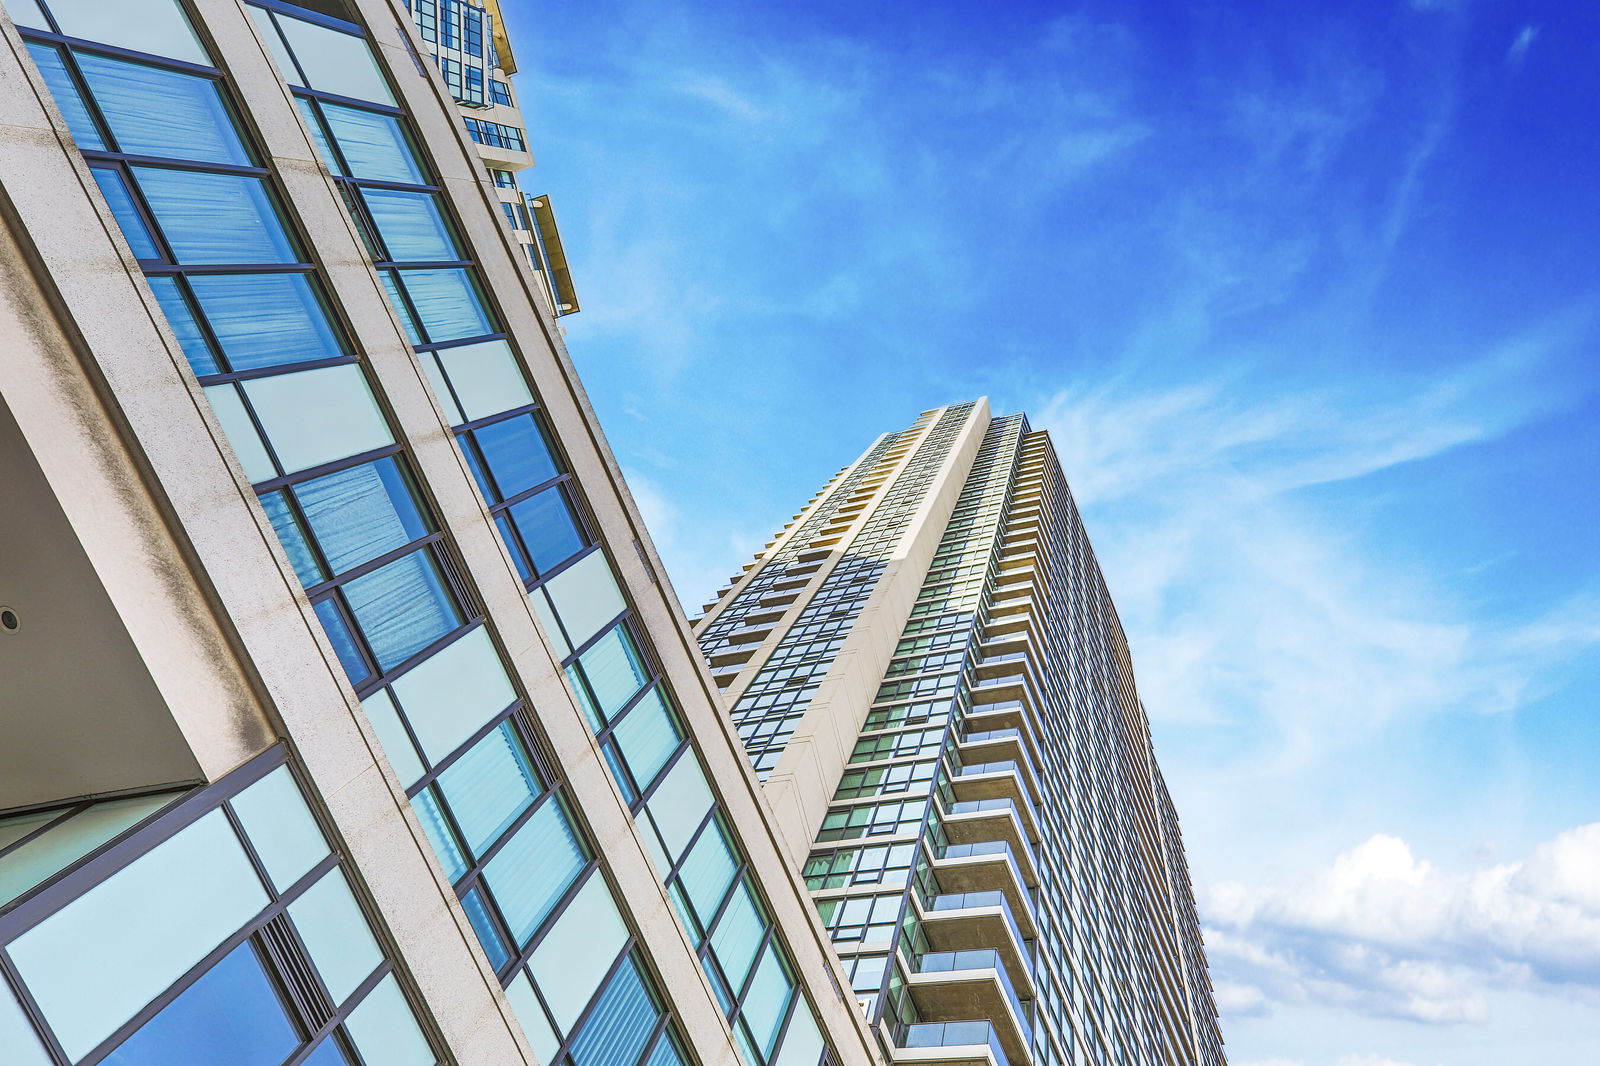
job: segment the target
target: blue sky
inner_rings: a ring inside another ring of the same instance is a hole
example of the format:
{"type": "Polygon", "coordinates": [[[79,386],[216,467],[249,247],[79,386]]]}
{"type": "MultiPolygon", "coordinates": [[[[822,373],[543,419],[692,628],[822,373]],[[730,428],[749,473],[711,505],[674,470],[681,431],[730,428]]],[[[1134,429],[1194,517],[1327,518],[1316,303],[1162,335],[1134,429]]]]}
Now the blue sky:
{"type": "Polygon", "coordinates": [[[1052,431],[1125,623],[1163,767],[1178,800],[1233,1063],[1281,1066],[1473,1066],[1514,1062],[1593,1066],[1600,1049],[1600,307],[1600,8],[1578,2],[1152,3],[517,3],[507,8],[538,167],[524,184],[553,197],[585,310],[565,321],[574,358],[690,612],[831,474],[881,433],[931,407],[982,395],[1052,431]]]}

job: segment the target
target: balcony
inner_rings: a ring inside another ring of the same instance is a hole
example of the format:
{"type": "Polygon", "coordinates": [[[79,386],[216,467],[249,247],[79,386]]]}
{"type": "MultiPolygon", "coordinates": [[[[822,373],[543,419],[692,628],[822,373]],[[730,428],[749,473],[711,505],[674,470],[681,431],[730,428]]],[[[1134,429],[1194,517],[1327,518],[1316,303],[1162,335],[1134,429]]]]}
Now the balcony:
{"type": "Polygon", "coordinates": [[[1028,1016],[1007,973],[1005,963],[998,951],[980,949],[971,951],[941,952],[925,955],[919,960],[917,971],[908,976],[907,986],[919,1016],[928,1022],[956,1022],[979,1018],[988,1019],[995,1028],[1001,1047],[1009,1060],[1026,1062],[1030,1040],[1028,1016]]]}
{"type": "Polygon", "coordinates": [[[951,844],[965,844],[989,841],[1004,841],[1014,852],[1024,854],[1030,866],[1037,869],[1032,843],[1039,838],[1031,809],[1017,807],[1010,799],[1002,798],[993,800],[960,801],[944,806],[944,821],[947,837],[951,844]]]}
{"type": "Polygon", "coordinates": [[[1013,760],[1004,761],[966,765],[952,778],[952,787],[958,801],[983,800],[998,798],[1010,798],[1020,806],[1031,809],[1041,801],[1037,780],[1030,766],[1013,760]]]}
{"type": "Polygon", "coordinates": [[[1012,969],[1020,981],[1027,982],[1031,967],[1027,960],[1026,943],[1036,935],[1036,926],[1030,904],[1024,902],[1020,908],[1013,909],[1010,895],[1004,892],[993,890],[976,892],[944,892],[934,896],[924,905],[919,900],[917,910],[931,947],[940,950],[958,950],[999,947],[1013,954],[1012,969]]]}
{"type": "Polygon", "coordinates": [[[1006,893],[1015,907],[1025,906],[1028,897],[1027,888],[1037,883],[1031,859],[1015,851],[1003,840],[946,845],[935,860],[934,869],[943,890],[952,892],[1001,891],[1006,893]]]}
{"type": "Polygon", "coordinates": [[[916,1023],[905,1026],[898,1038],[891,1061],[898,1066],[1010,1066],[995,1026],[986,1020],[916,1023]]]}
{"type": "Polygon", "coordinates": [[[981,764],[1014,761],[1024,765],[1033,781],[1037,784],[1039,763],[1031,735],[1026,735],[1018,726],[988,730],[969,731],[959,739],[959,752],[963,765],[969,767],[981,764]]]}

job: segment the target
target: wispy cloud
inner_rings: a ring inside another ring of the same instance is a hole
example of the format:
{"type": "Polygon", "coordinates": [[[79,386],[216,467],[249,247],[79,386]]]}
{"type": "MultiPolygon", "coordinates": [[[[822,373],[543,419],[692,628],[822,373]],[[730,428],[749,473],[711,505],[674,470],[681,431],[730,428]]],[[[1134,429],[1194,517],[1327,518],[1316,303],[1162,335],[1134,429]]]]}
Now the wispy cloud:
{"type": "Polygon", "coordinates": [[[1521,68],[1526,61],[1530,50],[1537,39],[1541,30],[1540,24],[1526,24],[1519,29],[1508,48],[1505,58],[1506,65],[1514,70],[1521,68]]]}

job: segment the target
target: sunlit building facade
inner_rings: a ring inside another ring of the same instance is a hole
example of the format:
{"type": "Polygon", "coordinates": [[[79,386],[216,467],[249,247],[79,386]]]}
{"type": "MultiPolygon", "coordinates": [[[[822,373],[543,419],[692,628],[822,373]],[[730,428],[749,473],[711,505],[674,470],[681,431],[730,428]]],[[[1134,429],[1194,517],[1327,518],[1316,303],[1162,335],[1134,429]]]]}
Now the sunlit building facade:
{"type": "Polygon", "coordinates": [[[824,487],[710,605],[695,626],[703,651],[777,817],[785,848],[803,873],[864,1012],[895,1062],[1000,1066],[1112,1064],[1222,1066],[1225,1058],[1175,812],[1156,765],[1125,639],[1048,434],[1030,429],[1025,415],[991,417],[985,400],[925,412],[910,428],[884,435],[824,487]]]}
{"type": "Polygon", "coordinates": [[[506,201],[457,104],[476,82],[429,60],[421,9],[376,0],[0,0],[0,530],[0,1060],[11,1066],[533,1066],[869,1066],[882,1060],[730,725],[564,350],[553,311],[501,209],[506,201]]]}

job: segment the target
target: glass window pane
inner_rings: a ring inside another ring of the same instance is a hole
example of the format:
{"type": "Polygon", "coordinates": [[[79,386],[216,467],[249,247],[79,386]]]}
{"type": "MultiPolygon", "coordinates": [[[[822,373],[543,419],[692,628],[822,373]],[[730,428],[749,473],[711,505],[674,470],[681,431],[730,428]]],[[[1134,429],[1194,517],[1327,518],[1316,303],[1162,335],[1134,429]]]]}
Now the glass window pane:
{"type": "Polygon", "coordinates": [[[352,683],[360,682],[371,673],[355,637],[333,598],[324,598],[313,605],[335,652],[352,683]]]}
{"type": "Polygon", "coordinates": [[[671,1027],[660,1036],[644,1066],[684,1066],[685,1061],[677,1049],[670,1035],[671,1027]]]}
{"type": "Polygon", "coordinates": [[[250,842],[279,892],[285,891],[329,854],[329,847],[287,766],[280,766],[241,793],[231,803],[250,842]]]}
{"type": "MultiPolygon", "coordinates": [[[[0,904],[7,903],[40,884],[173,800],[171,792],[116,800],[103,801],[61,822],[0,858],[0,904]]],[[[57,810],[50,817],[59,817],[63,812],[57,810]]]]}
{"type": "MultiPolygon", "coordinates": [[[[402,326],[410,343],[414,345],[423,343],[416,321],[403,299],[395,277],[395,272],[386,270],[379,273],[391,306],[401,320],[402,326]]],[[[428,377],[447,413],[451,406],[447,393],[440,387],[436,379],[437,368],[432,365],[432,360],[424,356],[424,369],[431,372],[428,377]]],[[[451,422],[459,421],[459,418],[452,416],[451,422]]]]}
{"type": "Polygon", "coordinates": [[[393,116],[330,103],[321,103],[321,110],[347,164],[349,175],[354,177],[411,184],[427,184],[427,177],[419,165],[399,119],[393,116]]]}
{"type": "Polygon", "coordinates": [[[735,854],[726,840],[719,824],[714,820],[702,834],[686,857],[680,870],[680,881],[702,926],[709,925],[735,877],[737,864],[735,854]]]}
{"type": "Polygon", "coordinates": [[[492,916],[481,891],[475,888],[461,898],[461,903],[493,969],[499,971],[511,959],[509,949],[492,916]]]}
{"type": "Polygon", "coordinates": [[[775,1066],[818,1066],[824,1046],[820,1031],[809,1007],[803,1002],[796,1006],[775,1060],[775,1066]]]}
{"type": "Polygon", "coordinates": [[[0,851],[50,822],[63,817],[67,812],[60,809],[55,809],[7,816],[0,819],[0,851]]]}
{"type": "Polygon", "coordinates": [[[556,485],[510,507],[509,512],[516,525],[535,570],[542,573],[552,570],[585,548],[585,539],[562,486],[556,485]]]}
{"type": "Polygon", "coordinates": [[[565,658],[571,651],[571,647],[555,614],[546,589],[537,589],[529,594],[529,601],[558,659],[565,658]]]}
{"type": "Polygon", "coordinates": [[[471,850],[480,853],[496,840],[516,817],[531,804],[541,791],[540,783],[511,724],[506,721],[471,748],[439,776],[439,786],[471,850]]]}
{"type": "Polygon", "coordinates": [[[364,1061],[385,1066],[432,1066],[437,1061],[392,973],[381,981],[374,989],[352,1012],[345,1027],[364,1061]]]}
{"type": "Polygon", "coordinates": [[[392,105],[395,101],[367,43],[361,38],[279,13],[277,19],[292,51],[312,88],[347,97],[392,105]]]}
{"type": "Polygon", "coordinates": [[[776,941],[769,943],[756,970],[742,1007],[744,1020],[763,1057],[769,1054],[795,989],[776,941]]]}
{"type": "Polygon", "coordinates": [[[560,1042],[536,996],[533,986],[525,971],[517,975],[506,989],[506,996],[523,1028],[539,1063],[550,1063],[559,1049],[560,1042]]]}
{"type": "Polygon", "coordinates": [[[7,950],[69,1056],[76,1061],[266,906],[269,898],[221,810],[206,815],[12,941],[7,950]]]}
{"type": "Polygon", "coordinates": [[[390,259],[399,262],[449,261],[462,258],[453,236],[440,210],[435,194],[391,189],[363,188],[359,190],[390,259]]]}
{"type": "Polygon", "coordinates": [[[615,725],[613,734],[640,788],[648,788],[668,758],[676,751],[682,736],[666,701],[658,685],[648,693],[615,725]]]}
{"type": "MultiPolygon", "coordinates": [[[[523,550],[516,538],[509,519],[505,515],[496,516],[495,523],[503,542],[506,546],[519,575],[525,583],[532,580],[534,575],[523,550]]],[[[471,463],[474,473],[478,472],[477,463],[471,463]]],[[[484,484],[480,480],[480,488],[484,484]]]]}
{"type": "Polygon", "coordinates": [[[122,153],[247,166],[252,162],[214,80],[78,51],[76,59],[122,153]]]}
{"type": "Polygon", "coordinates": [[[460,624],[461,618],[429,552],[424,548],[343,585],[345,599],[381,670],[389,670],[446,635],[460,624]]]}
{"type": "Polygon", "coordinates": [[[180,344],[185,355],[195,374],[201,376],[219,373],[221,368],[195,317],[192,309],[180,289],[176,279],[171,277],[151,276],[147,280],[180,344]]]}
{"type": "Polygon", "coordinates": [[[242,385],[286,472],[303,470],[391,444],[394,439],[359,366],[353,364],[320,368],[247,381],[242,385]]]}
{"type": "Polygon", "coordinates": [[[302,1061],[301,1066],[348,1066],[348,1061],[331,1035],[319,1045],[302,1061]]]}
{"type": "Polygon", "coordinates": [[[741,880],[711,936],[711,947],[728,980],[736,993],[742,986],[755,958],[765,927],[747,884],[741,880]]]}
{"type": "Polygon", "coordinates": [[[304,482],[293,489],[317,543],[336,575],[428,535],[430,528],[414,498],[402,469],[394,458],[389,457],[304,482]]]}
{"type": "Polygon", "coordinates": [[[295,102],[299,108],[307,128],[320,155],[331,173],[341,173],[341,168],[326,131],[318,107],[318,102],[305,97],[295,96],[295,102]]]}
{"type": "Polygon", "coordinates": [[[647,804],[669,855],[675,861],[682,854],[691,837],[712,807],[713,799],[692,748],[673,765],[647,804]]]}
{"type": "Polygon", "coordinates": [[[421,791],[412,801],[414,810],[444,870],[447,880],[453,883],[467,871],[468,865],[464,856],[431,788],[421,791]]]}
{"type": "Polygon", "coordinates": [[[341,1004],[383,960],[381,951],[342,871],[336,867],[289,905],[287,910],[335,1004],[341,1004]]]}
{"type": "Polygon", "coordinates": [[[17,26],[49,30],[49,24],[36,0],[8,0],[7,9],[17,26]]]}
{"type": "MultiPolygon", "coordinates": [[[[61,110],[75,141],[80,149],[103,150],[106,146],[75,83],[66,68],[59,50],[53,46],[31,41],[25,43],[45,82],[57,106],[61,110]]],[[[15,3],[7,5],[17,24],[45,28],[45,22],[41,16],[37,22],[28,21],[29,16],[17,9],[15,3]]]]}
{"type": "Polygon", "coordinates": [[[629,958],[624,961],[596,1003],[594,1010],[574,1040],[570,1053],[574,1066],[630,1066],[639,1061],[661,1012],[643,982],[633,960],[629,958]]]}
{"type": "Polygon", "coordinates": [[[516,697],[486,628],[479,626],[394,680],[391,687],[412,728],[425,755],[435,762],[442,760],[493,717],[506,709],[516,697]]]}
{"type": "Polygon", "coordinates": [[[164,258],[139,211],[120,171],[106,167],[91,167],[91,173],[95,178],[135,257],[142,260],[164,258]]]}
{"type": "Polygon", "coordinates": [[[179,263],[205,264],[291,263],[298,261],[298,251],[282,225],[265,183],[257,177],[139,166],[132,168],[153,213],[179,263]]]}
{"type": "Polygon", "coordinates": [[[584,865],[586,858],[579,842],[559,804],[553,797],[536,811],[486,864],[484,875],[517,944],[526,945],[584,865]]]}
{"type": "Polygon", "coordinates": [[[277,491],[260,496],[260,501],[272,524],[280,542],[284,548],[302,585],[308,587],[318,584],[326,577],[315,558],[304,531],[288,503],[284,491],[277,491]]]}
{"type": "Polygon", "coordinates": [[[277,477],[277,470],[235,386],[230,384],[205,387],[204,392],[211,405],[225,436],[239,460],[247,479],[254,483],[277,477]]]}
{"type": "MultiPolygon", "coordinates": [[[[8,984],[0,978],[0,1047],[6,1048],[11,1066],[55,1066],[8,984]]],[[[541,1061],[550,1061],[542,1056],[541,1061]]]]}
{"type": "Polygon", "coordinates": [[[91,41],[113,44],[121,48],[207,66],[211,62],[176,0],[52,0],[49,6],[64,35],[91,41]]]}
{"type": "Polygon", "coordinates": [[[190,275],[189,283],[233,370],[241,370],[340,357],[345,352],[308,275],[295,273],[260,274],[190,275]]]}
{"type": "Polygon", "coordinates": [[[483,303],[469,271],[464,268],[412,269],[397,272],[421,320],[420,325],[430,343],[481,336],[495,331],[495,327],[483,303]]]}
{"type": "Polygon", "coordinates": [[[110,1066],[208,1066],[224,1061],[233,1066],[276,1066],[301,1043],[249,942],[238,946],[101,1062],[110,1066]]]}
{"type": "Polygon", "coordinates": [[[581,655],[579,661],[598,702],[600,713],[607,721],[638,692],[648,675],[640,656],[624,625],[618,625],[604,635],[588,650],[581,655]]]}
{"type": "Polygon", "coordinates": [[[597,870],[580,890],[532,955],[530,965],[534,980],[543,993],[559,1031],[570,1030],[628,940],[628,933],[606,884],[597,870]]]}
{"type": "Polygon", "coordinates": [[[558,475],[561,471],[551,454],[544,436],[534,415],[530,413],[479,428],[471,433],[482,451],[501,498],[514,496],[558,475]]]}
{"type": "MultiPolygon", "coordinates": [[[[504,341],[488,341],[440,350],[437,355],[460,401],[466,421],[472,421],[533,403],[533,395],[508,343],[504,341]]],[[[549,453],[544,441],[528,435],[530,431],[525,431],[521,446],[549,453]]],[[[509,483],[517,483],[517,478],[501,485],[505,495],[514,495],[517,490],[503,487],[509,483]]],[[[551,473],[522,485],[527,488],[555,474],[551,473]]]]}
{"type": "Polygon", "coordinates": [[[572,645],[580,647],[604,626],[614,620],[624,609],[625,603],[603,552],[596,550],[548,581],[544,587],[572,645]]]}
{"type": "Polygon", "coordinates": [[[400,719],[388,689],[380,689],[361,703],[385,752],[403,787],[409,788],[424,772],[424,767],[400,719]]]}

